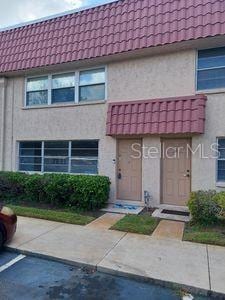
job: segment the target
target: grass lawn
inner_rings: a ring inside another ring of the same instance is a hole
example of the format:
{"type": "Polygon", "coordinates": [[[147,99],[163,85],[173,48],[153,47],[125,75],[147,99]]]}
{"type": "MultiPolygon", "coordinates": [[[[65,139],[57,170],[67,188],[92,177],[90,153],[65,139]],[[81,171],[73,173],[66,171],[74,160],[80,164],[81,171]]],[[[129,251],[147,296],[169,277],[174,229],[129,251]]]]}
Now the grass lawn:
{"type": "Polygon", "coordinates": [[[76,213],[64,211],[52,210],[36,208],[31,207],[27,207],[12,205],[11,204],[6,206],[10,207],[18,216],[21,216],[30,217],[48,220],[52,221],[56,221],[65,223],[81,225],[85,225],[89,223],[95,219],[95,218],[91,216],[87,216],[76,213]]]}
{"type": "Polygon", "coordinates": [[[193,225],[187,224],[186,225],[184,233],[183,240],[199,243],[210,244],[214,245],[225,246],[225,219],[219,222],[219,224],[212,226],[193,225]]]}
{"type": "Polygon", "coordinates": [[[146,215],[126,215],[125,217],[120,220],[114,225],[111,228],[111,229],[128,232],[142,234],[149,235],[154,231],[157,226],[159,221],[156,219],[150,216],[146,215]]]}

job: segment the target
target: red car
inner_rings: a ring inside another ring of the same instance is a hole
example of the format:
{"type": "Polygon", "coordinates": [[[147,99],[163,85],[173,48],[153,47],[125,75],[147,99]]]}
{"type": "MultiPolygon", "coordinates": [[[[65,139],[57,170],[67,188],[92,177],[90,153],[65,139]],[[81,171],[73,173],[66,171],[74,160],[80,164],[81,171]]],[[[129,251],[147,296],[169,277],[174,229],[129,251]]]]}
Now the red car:
{"type": "Polygon", "coordinates": [[[17,217],[14,213],[10,208],[4,206],[0,206],[0,250],[4,244],[5,243],[11,240],[16,230],[17,222],[17,217]]]}

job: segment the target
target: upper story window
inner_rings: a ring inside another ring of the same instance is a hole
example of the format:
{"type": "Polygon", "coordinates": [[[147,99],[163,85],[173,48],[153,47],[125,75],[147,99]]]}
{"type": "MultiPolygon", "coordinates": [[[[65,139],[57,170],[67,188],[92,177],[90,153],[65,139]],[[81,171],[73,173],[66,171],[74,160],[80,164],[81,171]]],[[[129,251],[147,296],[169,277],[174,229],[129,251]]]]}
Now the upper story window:
{"type": "Polygon", "coordinates": [[[75,75],[76,74],[72,73],[71,74],[57,75],[52,76],[52,85],[51,98],[51,102],[52,104],[56,103],[65,102],[74,102],[75,100],[75,75]]]}
{"type": "Polygon", "coordinates": [[[197,90],[205,90],[214,89],[225,88],[225,47],[221,48],[218,48],[206,50],[202,50],[198,52],[198,56],[197,77],[197,90]]]}
{"type": "Polygon", "coordinates": [[[26,105],[30,106],[35,105],[43,105],[48,103],[48,77],[44,76],[45,77],[40,77],[28,79],[27,81],[26,100],[26,105]]]}
{"type": "Polygon", "coordinates": [[[105,100],[106,96],[105,72],[105,68],[99,68],[97,69],[93,69],[62,74],[58,74],[46,76],[41,76],[33,78],[28,78],[26,84],[26,106],[48,105],[60,103],[75,103],[87,101],[92,101],[105,100]]]}
{"type": "Polygon", "coordinates": [[[105,69],[97,69],[99,70],[94,70],[84,71],[80,72],[79,85],[79,99],[80,101],[93,100],[104,100],[105,98],[105,69]]]}

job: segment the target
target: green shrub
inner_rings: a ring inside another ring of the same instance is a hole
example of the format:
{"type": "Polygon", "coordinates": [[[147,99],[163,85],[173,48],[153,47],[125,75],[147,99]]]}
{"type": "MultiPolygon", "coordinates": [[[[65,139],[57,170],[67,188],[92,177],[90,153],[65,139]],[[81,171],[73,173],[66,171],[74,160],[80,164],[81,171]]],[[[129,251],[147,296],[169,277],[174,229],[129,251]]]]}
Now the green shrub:
{"type": "Polygon", "coordinates": [[[223,217],[225,217],[225,192],[220,192],[216,194],[213,198],[213,200],[217,203],[220,208],[220,215],[223,217]]]}
{"type": "Polygon", "coordinates": [[[24,191],[25,195],[25,199],[26,199],[30,202],[46,203],[46,196],[44,188],[46,183],[44,176],[39,174],[34,174],[32,175],[26,175],[26,178],[24,186],[25,186],[24,191]]]}
{"type": "Polygon", "coordinates": [[[58,174],[44,174],[43,177],[45,184],[44,182],[43,190],[46,198],[45,200],[52,205],[58,207],[64,207],[65,203],[68,207],[68,202],[70,195],[76,192],[69,183],[69,177],[72,175],[58,174]]]}
{"type": "Polygon", "coordinates": [[[33,174],[31,175],[22,173],[10,172],[0,172],[0,199],[2,200],[12,198],[11,203],[16,202],[22,198],[25,203],[33,202],[45,204],[54,207],[87,210],[92,210],[104,207],[108,199],[110,188],[110,181],[108,177],[103,176],[56,174],[33,174]]]}
{"type": "Polygon", "coordinates": [[[69,202],[70,207],[78,207],[82,209],[86,208],[92,210],[104,207],[108,199],[110,188],[110,183],[109,178],[101,176],[85,176],[81,175],[79,176],[70,177],[69,180],[70,185],[75,192],[70,195],[69,202]]]}
{"type": "Polygon", "coordinates": [[[21,173],[7,172],[0,172],[0,199],[4,196],[6,195],[10,197],[17,197],[23,194],[25,189],[26,175],[21,173]]]}
{"type": "Polygon", "coordinates": [[[213,199],[216,195],[216,191],[212,190],[206,191],[201,191],[193,192],[192,191],[190,199],[188,203],[188,206],[191,213],[193,222],[206,225],[212,224],[217,222],[219,210],[219,206],[218,205],[213,199]]]}

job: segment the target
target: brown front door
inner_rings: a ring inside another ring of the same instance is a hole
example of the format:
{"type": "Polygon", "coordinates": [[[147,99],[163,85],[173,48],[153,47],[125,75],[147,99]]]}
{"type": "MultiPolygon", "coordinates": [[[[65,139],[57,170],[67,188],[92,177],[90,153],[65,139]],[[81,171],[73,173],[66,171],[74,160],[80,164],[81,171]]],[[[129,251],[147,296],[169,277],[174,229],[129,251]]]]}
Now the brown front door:
{"type": "Polygon", "coordinates": [[[141,201],[142,177],[141,175],[142,171],[141,143],[140,139],[131,140],[129,139],[122,139],[118,141],[118,148],[117,171],[117,198],[121,200],[126,200],[141,201]],[[138,153],[139,149],[141,151],[138,153]],[[133,144],[133,149],[132,147],[133,144]]]}
{"type": "Polygon", "coordinates": [[[167,204],[181,206],[186,206],[190,195],[191,185],[191,157],[188,145],[190,145],[190,139],[164,139],[162,142],[162,196],[162,200],[163,204],[167,204]]]}

